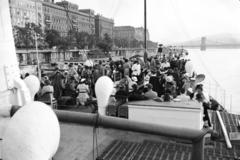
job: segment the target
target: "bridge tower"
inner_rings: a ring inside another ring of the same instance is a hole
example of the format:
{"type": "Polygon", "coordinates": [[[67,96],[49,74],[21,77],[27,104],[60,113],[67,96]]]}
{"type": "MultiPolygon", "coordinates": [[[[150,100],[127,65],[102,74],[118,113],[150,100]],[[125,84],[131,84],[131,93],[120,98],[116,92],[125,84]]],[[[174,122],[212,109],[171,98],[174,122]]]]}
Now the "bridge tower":
{"type": "Polygon", "coordinates": [[[200,49],[201,51],[205,51],[206,49],[206,37],[202,37],[201,40],[201,44],[200,49]]]}

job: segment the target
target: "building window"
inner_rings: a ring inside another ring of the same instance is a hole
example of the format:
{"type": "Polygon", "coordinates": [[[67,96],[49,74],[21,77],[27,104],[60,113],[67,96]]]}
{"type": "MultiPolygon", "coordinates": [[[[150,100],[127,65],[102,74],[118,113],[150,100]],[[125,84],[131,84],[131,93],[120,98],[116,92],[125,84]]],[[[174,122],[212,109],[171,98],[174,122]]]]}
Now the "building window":
{"type": "Polygon", "coordinates": [[[18,56],[19,62],[20,64],[24,63],[24,61],[23,54],[19,54],[18,56]]]}
{"type": "Polygon", "coordinates": [[[27,17],[27,14],[24,10],[23,15],[25,17],[27,17]]]}

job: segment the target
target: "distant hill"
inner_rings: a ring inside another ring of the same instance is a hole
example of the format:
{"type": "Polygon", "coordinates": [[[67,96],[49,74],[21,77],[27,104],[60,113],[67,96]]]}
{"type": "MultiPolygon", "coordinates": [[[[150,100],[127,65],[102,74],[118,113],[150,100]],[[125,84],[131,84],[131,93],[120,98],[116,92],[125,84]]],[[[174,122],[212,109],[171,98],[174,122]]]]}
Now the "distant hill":
{"type": "MultiPolygon", "coordinates": [[[[224,33],[226,34],[222,34],[206,36],[206,45],[209,46],[219,46],[240,47],[240,34],[232,34],[224,33]]],[[[194,40],[186,41],[181,43],[177,43],[176,45],[181,46],[200,46],[201,44],[201,36],[200,38],[192,39],[194,40]]]]}

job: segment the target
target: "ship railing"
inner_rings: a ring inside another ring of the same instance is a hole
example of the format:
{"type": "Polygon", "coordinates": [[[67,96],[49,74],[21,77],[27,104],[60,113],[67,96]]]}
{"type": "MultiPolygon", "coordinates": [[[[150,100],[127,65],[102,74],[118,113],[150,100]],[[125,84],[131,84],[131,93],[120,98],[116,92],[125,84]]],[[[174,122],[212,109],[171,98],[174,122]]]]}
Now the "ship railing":
{"type": "Polygon", "coordinates": [[[65,111],[55,110],[55,112],[60,122],[71,123],[73,123],[87,126],[100,127],[112,129],[116,129],[124,131],[130,131],[138,133],[143,133],[151,135],[156,135],[160,136],[176,138],[185,140],[191,142],[193,147],[191,160],[204,160],[204,149],[205,135],[209,133],[211,134],[212,130],[208,129],[202,130],[198,130],[183,128],[177,128],[168,126],[152,124],[145,123],[134,121],[129,120],[127,119],[115,118],[107,116],[103,116],[98,114],[93,114],[77,112],[65,111]]]}
{"type": "Polygon", "coordinates": [[[215,78],[215,77],[211,72],[203,59],[204,57],[201,56],[201,54],[190,54],[189,58],[193,61],[194,65],[194,70],[198,73],[202,73],[206,74],[206,78],[203,83],[204,83],[204,90],[208,92],[210,96],[214,98],[222,107],[229,112],[233,112],[233,107],[235,100],[233,94],[229,92],[222,86],[218,82],[215,78]]]}
{"type": "Polygon", "coordinates": [[[229,92],[221,86],[218,82],[213,79],[207,79],[205,83],[204,84],[204,90],[208,92],[209,96],[210,96],[218,102],[225,110],[229,112],[233,112],[233,98],[234,98],[232,93],[229,92]]]}

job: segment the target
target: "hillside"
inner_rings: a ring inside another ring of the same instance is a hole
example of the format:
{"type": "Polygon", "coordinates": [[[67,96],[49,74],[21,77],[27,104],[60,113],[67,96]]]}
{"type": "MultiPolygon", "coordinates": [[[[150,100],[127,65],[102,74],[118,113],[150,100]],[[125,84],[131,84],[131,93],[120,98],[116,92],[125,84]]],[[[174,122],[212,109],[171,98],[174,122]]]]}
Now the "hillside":
{"type": "MultiPolygon", "coordinates": [[[[226,34],[222,34],[206,36],[206,42],[207,46],[239,46],[240,48],[240,34],[230,34],[224,33],[226,34]]],[[[176,44],[176,45],[187,46],[200,46],[201,42],[201,38],[197,38],[192,40],[176,44]]]]}

